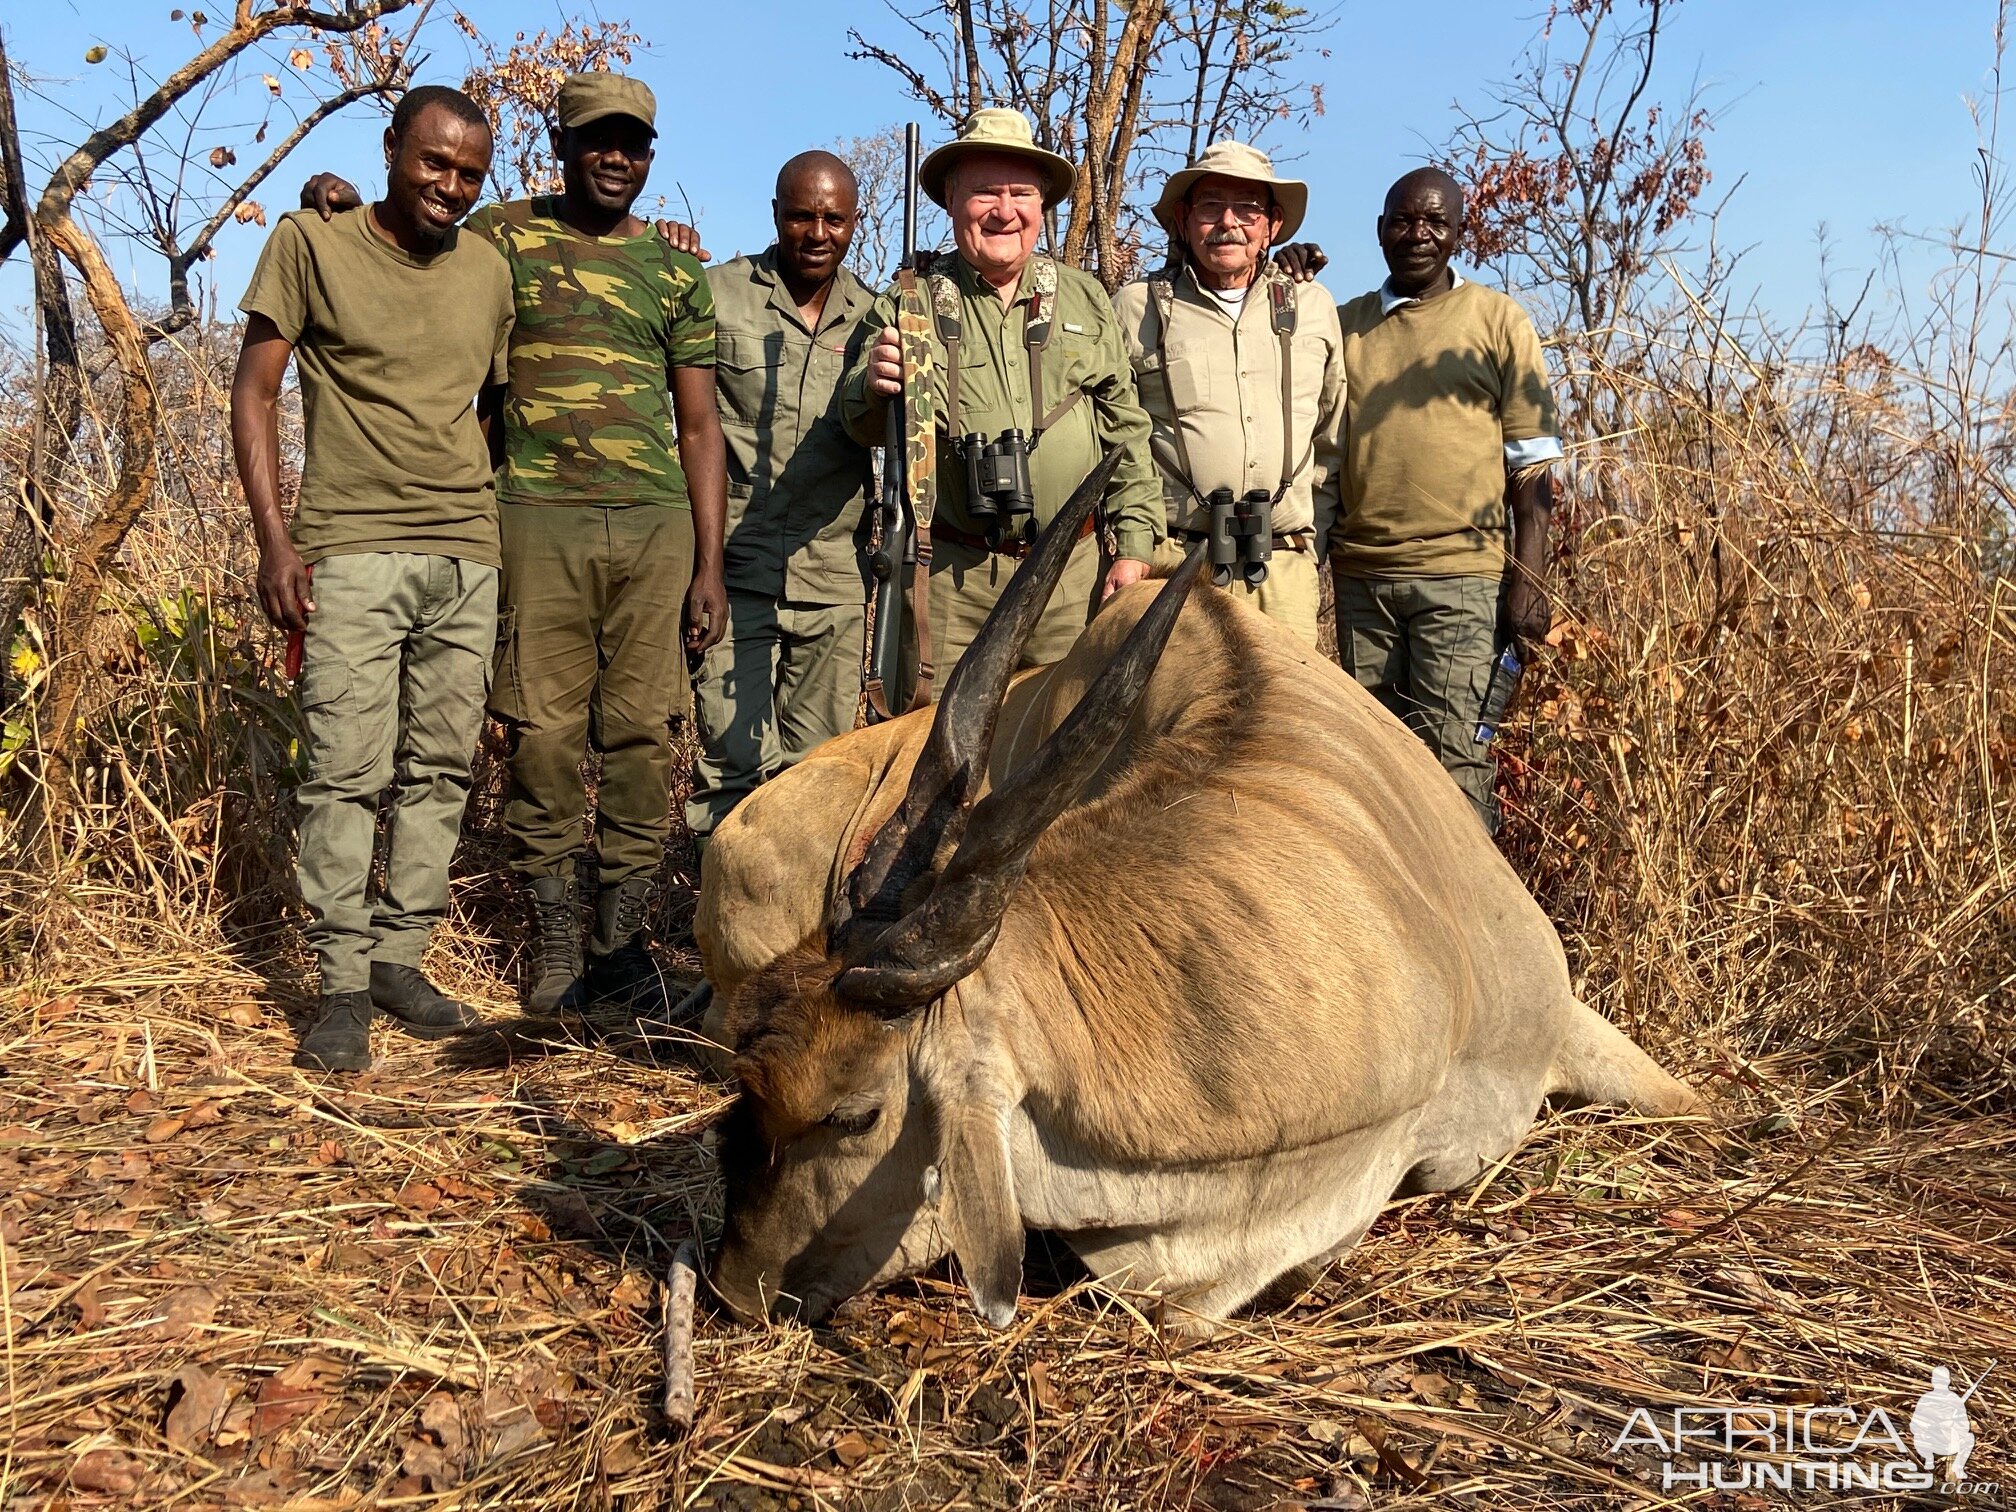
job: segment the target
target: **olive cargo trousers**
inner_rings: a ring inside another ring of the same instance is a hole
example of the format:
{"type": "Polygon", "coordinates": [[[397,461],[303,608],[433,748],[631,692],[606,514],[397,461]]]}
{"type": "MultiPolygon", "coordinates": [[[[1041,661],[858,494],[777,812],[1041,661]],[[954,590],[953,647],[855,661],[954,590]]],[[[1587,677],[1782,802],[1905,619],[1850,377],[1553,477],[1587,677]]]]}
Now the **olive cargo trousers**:
{"type": "Polygon", "coordinates": [[[296,794],[301,807],[297,876],[311,919],[305,936],[319,958],[324,994],[367,991],[372,960],[418,966],[431,933],[449,906],[449,869],[471,783],[470,772],[496,636],[498,571],[484,564],[436,555],[374,552],[326,556],[316,563],[297,691],[307,731],[307,777],[296,794]],[[381,795],[397,778],[384,887],[375,901],[368,897],[381,795]]]}
{"type": "Polygon", "coordinates": [[[701,745],[685,819],[697,842],[705,842],[722,819],[754,788],[796,762],[826,740],[853,728],[860,695],[866,609],[861,601],[835,605],[804,603],[730,591],[728,634],[705,654],[695,686],[696,721],[701,745]]]}
{"type": "Polygon", "coordinates": [[[1494,791],[1496,769],[1488,744],[1478,744],[1475,737],[1494,661],[1505,644],[1500,612],[1502,585],[1497,579],[1464,575],[1382,579],[1335,574],[1338,646],[1343,667],[1424,740],[1468,797],[1488,831],[1497,831],[1499,813],[1494,791]]]}
{"type": "Polygon", "coordinates": [[[603,757],[598,793],[597,841],[603,887],[655,871],[670,827],[670,720],[688,708],[688,677],[682,641],[683,608],[693,569],[694,539],[690,511],[664,506],[620,507],[532,505],[499,503],[503,605],[490,708],[509,730],[509,789],[502,817],[517,847],[513,867],[526,877],[571,876],[585,840],[587,797],[581,766],[591,750],[603,757]]]}

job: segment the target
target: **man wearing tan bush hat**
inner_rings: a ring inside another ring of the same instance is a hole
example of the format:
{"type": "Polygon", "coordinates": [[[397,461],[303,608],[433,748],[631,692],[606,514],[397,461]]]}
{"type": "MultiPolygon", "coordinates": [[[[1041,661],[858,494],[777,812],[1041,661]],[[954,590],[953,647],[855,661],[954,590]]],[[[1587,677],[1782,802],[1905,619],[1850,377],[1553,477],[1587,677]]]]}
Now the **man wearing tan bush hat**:
{"type": "Polygon", "coordinates": [[[1112,298],[1143,403],[1154,424],[1154,458],[1161,473],[1171,539],[1161,549],[1172,567],[1193,542],[1212,539],[1226,568],[1213,576],[1316,647],[1319,561],[1337,506],[1345,376],[1335,299],[1321,286],[1268,263],[1270,247],[1292,236],[1306,213],[1307,185],[1277,175],[1269,158],[1253,146],[1219,142],[1167,181],[1153,211],[1171,237],[1171,267],[1126,285],[1112,298]]]}
{"type": "MultiPolygon", "coordinates": [[[[1100,542],[1090,534],[1080,544],[1028,647],[1028,663],[1054,662],[1068,651],[1098,600],[1145,575],[1163,528],[1159,493],[1148,454],[1149,419],[1140,406],[1117,321],[1098,281],[1035,251],[1047,211],[1069,196],[1077,175],[1069,160],[1036,146],[1028,119],[1012,109],[975,111],[955,139],[928,154],[918,173],[922,190],[950,213],[957,254],[937,260],[927,279],[934,316],[930,380],[938,427],[939,504],[931,528],[929,612],[935,670],[939,685],[974,637],[1033,540],[1112,445],[1122,454],[1102,501],[1115,559],[1101,576],[1100,542]],[[968,457],[976,448],[1009,445],[1011,430],[1026,438],[1028,496],[972,495],[968,457]]],[[[878,335],[850,371],[842,390],[842,416],[864,446],[882,443],[888,401],[901,391],[903,373],[893,290],[878,298],[868,317],[878,335]]]]}

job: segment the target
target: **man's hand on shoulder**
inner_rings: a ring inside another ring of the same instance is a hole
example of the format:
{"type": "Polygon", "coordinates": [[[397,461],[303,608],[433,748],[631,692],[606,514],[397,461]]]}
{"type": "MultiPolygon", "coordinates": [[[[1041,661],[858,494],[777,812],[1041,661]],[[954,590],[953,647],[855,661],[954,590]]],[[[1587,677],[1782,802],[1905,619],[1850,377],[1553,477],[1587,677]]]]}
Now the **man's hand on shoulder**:
{"type": "Polygon", "coordinates": [[[704,264],[712,260],[712,254],[702,246],[700,236],[696,228],[677,220],[661,219],[654,223],[658,235],[674,250],[694,257],[704,264]]]}
{"type": "Polygon", "coordinates": [[[1282,245],[1273,252],[1274,263],[1296,283],[1314,281],[1329,260],[1318,244],[1311,242],[1297,242],[1282,245]]]}
{"type": "Polygon", "coordinates": [[[300,209],[316,211],[326,222],[336,213],[362,207],[361,196],[355,186],[338,175],[324,172],[313,176],[304,183],[301,193],[300,209]]]}

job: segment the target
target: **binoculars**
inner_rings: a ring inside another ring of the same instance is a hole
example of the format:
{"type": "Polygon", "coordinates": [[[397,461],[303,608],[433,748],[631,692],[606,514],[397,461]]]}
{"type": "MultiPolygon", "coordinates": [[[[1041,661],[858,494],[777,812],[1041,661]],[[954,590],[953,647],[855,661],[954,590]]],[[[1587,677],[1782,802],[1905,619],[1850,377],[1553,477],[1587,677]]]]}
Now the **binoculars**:
{"type": "Polygon", "coordinates": [[[1214,585],[1226,588],[1236,574],[1249,588],[1257,588],[1267,577],[1273,534],[1271,526],[1273,495],[1266,489],[1254,489],[1236,498],[1230,488],[1215,488],[1205,499],[1209,509],[1208,544],[1214,585]]]}
{"type": "Polygon", "coordinates": [[[1035,504],[1029,470],[1029,445],[1024,431],[1009,428],[991,442],[979,432],[962,436],[957,446],[966,468],[967,508],[976,525],[996,544],[1025,535],[1023,519],[1033,519],[1035,504]]]}

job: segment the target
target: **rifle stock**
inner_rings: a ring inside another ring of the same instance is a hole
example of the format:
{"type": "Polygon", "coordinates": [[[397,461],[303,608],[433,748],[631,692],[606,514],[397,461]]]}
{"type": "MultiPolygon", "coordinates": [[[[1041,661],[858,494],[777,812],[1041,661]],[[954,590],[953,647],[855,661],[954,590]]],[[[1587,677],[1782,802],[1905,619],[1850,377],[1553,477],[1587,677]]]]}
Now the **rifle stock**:
{"type": "MultiPolygon", "coordinates": [[[[908,708],[911,700],[900,684],[906,599],[918,559],[918,511],[911,493],[911,471],[908,450],[912,376],[905,361],[904,391],[889,402],[878,505],[879,544],[870,561],[874,579],[874,612],[865,688],[868,724],[881,722],[908,708]]],[[[902,248],[897,280],[899,306],[916,284],[917,174],[920,151],[920,128],[912,122],[906,126],[902,248]]]]}

